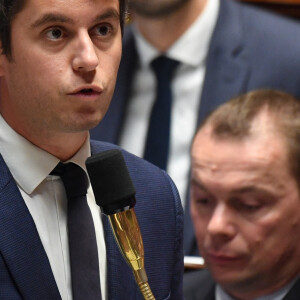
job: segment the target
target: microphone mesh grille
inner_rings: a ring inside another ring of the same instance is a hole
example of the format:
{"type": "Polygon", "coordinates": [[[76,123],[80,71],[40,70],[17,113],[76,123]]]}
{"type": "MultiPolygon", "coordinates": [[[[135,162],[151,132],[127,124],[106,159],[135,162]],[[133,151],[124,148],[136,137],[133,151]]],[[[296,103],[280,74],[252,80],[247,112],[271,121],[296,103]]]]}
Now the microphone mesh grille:
{"type": "Polygon", "coordinates": [[[88,158],[86,162],[86,165],[97,204],[102,207],[113,205],[115,207],[120,204],[119,210],[131,203],[135,195],[135,189],[131,179],[123,156],[120,150],[114,149],[99,153],[88,158]]]}

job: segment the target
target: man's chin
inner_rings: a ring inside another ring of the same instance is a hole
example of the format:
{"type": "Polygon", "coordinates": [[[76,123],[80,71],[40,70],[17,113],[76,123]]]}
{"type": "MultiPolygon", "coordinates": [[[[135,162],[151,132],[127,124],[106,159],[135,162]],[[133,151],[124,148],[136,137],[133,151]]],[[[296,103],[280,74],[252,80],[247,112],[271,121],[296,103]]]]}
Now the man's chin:
{"type": "Polygon", "coordinates": [[[93,129],[94,128],[100,124],[102,120],[102,118],[97,120],[93,121],[95,122],[90,122],[89,125],[88,123],[86,129],[89,130],[93,129]]]}
{"type": "Polygon", "coordinates": [[[91,114],[89,115],[81,116],[81,118],[78,118],[75,123],[74,126],[78,131],[88,131],[94,128],[100,124],[104,116],[103,114],[91,114]]]}
{"type": "Polygon", "coordinates": [[[240,274],[241,270],[235,270],[216,268],[210,268],[211,273],[214,279],[220,284],[225,286],[233,284],[238,281],[239,281],[240,277],[240,274]]]}
{"type": "Polygon", "coordinates": [[[64,130],[65,132],[74,133],[87,132],[92,129],[96,127],[100,122],[100,120],[87,120],[84,122],[76,122],[72,124],[65,125],[65,129],[64,130]]]}

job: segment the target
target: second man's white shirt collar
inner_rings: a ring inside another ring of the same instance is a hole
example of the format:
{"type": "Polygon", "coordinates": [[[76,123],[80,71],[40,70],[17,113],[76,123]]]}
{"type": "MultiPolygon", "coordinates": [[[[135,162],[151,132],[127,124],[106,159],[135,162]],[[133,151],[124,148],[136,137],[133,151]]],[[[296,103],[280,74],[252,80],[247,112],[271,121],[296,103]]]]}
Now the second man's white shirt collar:
{"type": "MultiPolygon", "coordinates": [[[[211,37],[217,21],[220,3],[218,2],[221,0],[208,0],[206,6],[201,14],[184,34],[167,50],[166,55],[170,58],[172,58],[184,64],[187,64],[195,67],[205,60],[209,46],[211,37]],[[192,43],[189,41],[195,41],[192,43]]],[[[140,55],[140,62],[143,67],[149,66],[150,62],[160,54],[140,33],[136,26],[133,26],[135,33],[137,48],[140,55]]]]}

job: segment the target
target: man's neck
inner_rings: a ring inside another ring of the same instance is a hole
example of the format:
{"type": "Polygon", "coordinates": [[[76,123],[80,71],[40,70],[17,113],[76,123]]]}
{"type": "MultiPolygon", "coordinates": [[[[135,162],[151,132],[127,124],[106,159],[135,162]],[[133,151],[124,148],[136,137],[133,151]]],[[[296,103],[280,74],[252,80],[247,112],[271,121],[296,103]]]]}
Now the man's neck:
{"type": "Polygon", "coordinates": [[[13,122],[13,124],[3,116],[9,126],[14,130],[20,135],[39,148],[51,154],[56,157],[62,161],[65,161],[74,156],[79,150],[81,148],[88,137],[88,130],[84,131],[72,132],[61,132],[53,131],[41,128],[35,128],[32,126],[27,127],[25,123],[19,123],[15,127],[13,122]]]}
{"type": "Polygon", "coordinates": [[[179,9],[171,14],[160,18],[148,18],[138,15],[134,15],[134,19],[137,26],[139,30],[146,40],[161,52],[165,52],[179,37],[183,35],[188,28],[189,28],[202,12],[208,0],[191,0],[179,9]]]}
{"type": "MultiPolygon", "coordinates": [[[[39,141],[39,145],[35,145],[42,149],[46,151],[59,159],[63,162],[66,161],[75,155],[83,145],[86,140],[88,137],[88,132],[83,132],[79,134],[70,133],[70,138],[66,135],[60,137],[56,136],[55,139],[45,140],[42,143],[40,139],[39,141]],[[77,135],[77,138],[75,138],[75,135],[77,135]]],[[[34,142],[33,140],[33,144],[35,144],[34,142]]]]}

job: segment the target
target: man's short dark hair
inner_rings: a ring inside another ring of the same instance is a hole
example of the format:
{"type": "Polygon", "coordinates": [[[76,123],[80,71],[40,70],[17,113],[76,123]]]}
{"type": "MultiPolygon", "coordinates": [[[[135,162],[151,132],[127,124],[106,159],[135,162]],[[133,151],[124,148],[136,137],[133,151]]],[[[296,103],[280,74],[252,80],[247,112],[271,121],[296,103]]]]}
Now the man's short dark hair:
{"type": "MultiPolygon", "coordinates": [[[[21,11],[26,1],[27,0],[0,0],[0,38],[2,45],[1,53],[5,55],[10,58],[11,56],[11,23],[17,13],[21,11]]],[[[119,0],[120,10],[120,21],[122,33],[126,17],[126,6],[127,0],[119,0]]]]}
{"type": "Polygon", "coordinates": [[[300,101],[289,94],[281,91],[273,90],[257,90],[242,95],[231,100],[220,106],[207,117],[199,128],[199,130],[208,124],[211,126],[212,134],[212,138],[226,140],[233,140],[238,141],[251,136],[251,127],[255,118],[264,110],[270,115],[270,122],[273,122],[274,129],[286,144],[287,148],[289,167],[292,175],[297,180],[300,189],[300,101]]]}

